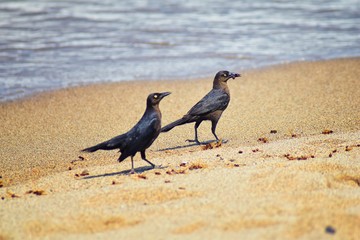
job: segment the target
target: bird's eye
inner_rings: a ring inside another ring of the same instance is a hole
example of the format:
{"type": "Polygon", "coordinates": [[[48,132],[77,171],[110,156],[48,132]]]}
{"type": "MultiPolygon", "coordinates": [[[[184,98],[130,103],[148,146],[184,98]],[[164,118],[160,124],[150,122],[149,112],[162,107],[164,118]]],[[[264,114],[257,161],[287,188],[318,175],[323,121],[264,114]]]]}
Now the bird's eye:
{"type": "Polygon", "coordinates": [[[155,99],[159,98],[158,97],[158,95],[156,94],[152,97],[155,99]]]}
{"type": "Polygon", "coordinates": [[[227,73],[224,73],[223,76],[226,77],[227,77],[227,73]]]}

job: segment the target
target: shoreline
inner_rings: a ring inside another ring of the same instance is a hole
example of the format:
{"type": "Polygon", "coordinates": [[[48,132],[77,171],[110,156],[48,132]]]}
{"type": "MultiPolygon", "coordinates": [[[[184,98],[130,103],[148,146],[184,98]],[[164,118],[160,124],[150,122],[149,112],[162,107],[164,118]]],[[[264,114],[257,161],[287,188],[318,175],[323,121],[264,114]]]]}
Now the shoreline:
{"type": "MultiPolygon", "coordinates": [[[[15,103],[21,101],[26,101],[36,97],[44,95],[51,94],[58,91],[63,91],[68,89],[77,88],[82,88],[90,86],[98,86],[105,85],[120,84],[135,83],[140,84],[143,82],[172,82],[172,81],[176,82],[191,81],[204,80],[208,80],[213,78],[214,73],[213,75],[210,74],[206,77],[191,77],[181,78],[152,80],[144,79],[131,80],[111,81],[100,82],[90,83],[84,83],[80,85],[71,86],[60,88],[56,88],[44,90],[24,95],[24,96],[6,100],[0,101],[0,105],[11,103],[15,103]]],[[[244,69],[240,70],[247,73],[256,72],[273,68],[280,66],[295,64],[308,63],[315,62],[313,63],[320,62],[335,61],[339,60],[339,61],[348,59],[348,60],[352,59],[356,59],[360,58],[360,56],[352,56],[348,57],[339,57],[327,59],[319,60],[300,60],[287,62],[276,64],[271,64],[260,67],[254,68],[244,69]]],[[[232,70],[235,71],[236,69],[232,70]]]]}
{"type": "MultiPolygon", "coordinates": [[[[343,239],[353,239],[360,234],[358,227],[360,209],[357,205],[360,171],[360,93],[360,57],[312,62],[297,62],[242,72],[242,77],[228,82],[232,100],[218,123],[217,136],[230,141],[217,148],[209,149],[184,142],[194,136],[193,124],[181,126],[160,135],[147,152],[148,159],[161,167],[153,170],[137,154],[134,161],[136,174],[127,176],[131,164],[129,158],[118,164],[118,151],[101,151],[91,154],[81,153],[80,150],[125,132],[137,122],[144,112],[146,98],[149,93],[168,91],[173,93],[160,103],[163,125],[175,120],[185,113],[212,88],[212,78],[192,80],[128,82],[90,85],[64,89],[38,94],[29,98],[0,104],[1,134],[0,202],[3,206],[0,210],[0,239],[43,238],[86,238],[90,236],[107,238],[122,237],[137,238],[148,232],[147,238],[152,239],[161,236],[167,239],[181,237],[192,239],[215,237],[220,238],[274,239],[279,237],[294,238],[324,238],[331,235],[343,239]]],[[[199,140],[204,141],[213,139],[208,122],[199,127],[199,140]]]]}

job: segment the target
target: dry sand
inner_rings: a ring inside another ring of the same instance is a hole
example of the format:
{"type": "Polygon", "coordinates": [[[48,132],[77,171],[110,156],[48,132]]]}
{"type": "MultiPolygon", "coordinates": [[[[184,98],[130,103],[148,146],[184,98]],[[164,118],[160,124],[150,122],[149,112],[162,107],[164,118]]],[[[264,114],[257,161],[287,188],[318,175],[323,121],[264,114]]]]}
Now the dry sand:
{"type": "MultiPolygon", "coordinates": [[[[310,239],[359,239],[360,233],[360,58],[315,62],[305,62],[289,64],[253,71],[242,72],[242,78],[228,81],[232,99],[218,126],[218,136],[229,140],[227,144],[209,149],[184,143],[186,139],[193,138],[193,124],[182,126],[160,136],[147,152],[149,160],[163,167],[149,170],[147,163],[136,156],[135,166],[138,174],[126,175],[131,165],[129,158],[119,165],[116,160],[119,154],[115,151],[86,154],[79,150],[124,132],[136,123],[145,110],[145,99],[150,92],[173,91],[160,105],[164,124],[179,118],[211,88],[212,78],[187,81],[149,81],[96,85],[60,90],[0,105],[1,132],[0,165],[0,239],[28,239],[32,238],[71,239],[87,238],[146,239],[310,239]]],[[[199,139],[204,140],[213,139],[208,122],[199,127],[199,139]]]]}

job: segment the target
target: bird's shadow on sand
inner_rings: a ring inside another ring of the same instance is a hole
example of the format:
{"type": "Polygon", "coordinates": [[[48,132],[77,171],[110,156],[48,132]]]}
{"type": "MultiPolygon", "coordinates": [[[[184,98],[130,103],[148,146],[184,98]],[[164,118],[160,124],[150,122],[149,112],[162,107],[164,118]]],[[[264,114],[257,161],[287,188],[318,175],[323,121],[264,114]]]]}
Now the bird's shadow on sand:
{"type": "MultiPolygon", "coordinates": [[[[107,173],[96,175],[92,175],[83,177],[82,179],[92,179],[96,178],[109,177],[123,175],[129,175],[130,177],[131,173],[130,175],[131,170],[129,169],[130,170],[126,170],[118,172],[107,173]]],[[[134,169],[135,171],[134,175],[135,174],[140,174],[147,171],[155,169],[164,169],[168,167],[166,166],[159,165],[161,166],[157,166],[154,168],[150,167],[152,166],[139,167],[134,169]]]]}
{"type": "MultiPolygon", "coordinates": [[[[215,140],[207,140],[209,141],[200,142],[200,144],[196,143],[191,143],[189,144],[172,147],[160,149],[158,150],[159,152],[163,151],[172,150],[182,149],[197,146],[203,146],[216,142],[215,140]]],[[[118,172],[106,173],[103,174],[86,176],[80,179],[91,179],[105,177],[109,177],[123,175],[130,175],[131,170],[127,170],[122,171],[118,172]]],[[[160,165],[153,168],[150,166],[146,166],[135,168],[135,174],[140,174],[147,171],[154,169],[164,169],[168,167],[160,165]]],[[[225,144],[229,141],[227,140],[221,140],[221,144],[225,144]]]]}
{"type": "MultiPolygon", "coordinates": [[[[200,144],[196,143],[192,143],[185,145],[181,145],[173,147],[165,148],[157,150],[160,152],[163,151],[172,150],[176,150],[181,149],[188,148],[196,146],[204,146],[208,144],[210,144],[216,142],[216,140],[207,140],[209,141],[200,142],[200,144]]],[[[222,145],[223,144],[225,144],[229,141],[227,140],[221,140],[222,145]]]]}

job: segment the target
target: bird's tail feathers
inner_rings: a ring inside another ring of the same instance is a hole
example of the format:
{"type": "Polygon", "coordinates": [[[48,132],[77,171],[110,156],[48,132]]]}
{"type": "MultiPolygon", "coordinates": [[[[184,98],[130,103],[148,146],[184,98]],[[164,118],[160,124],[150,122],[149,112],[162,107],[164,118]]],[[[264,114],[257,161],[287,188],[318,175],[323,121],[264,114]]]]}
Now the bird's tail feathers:
{"type": "Polygon", "coordinates": [[[174,128],[174,127],[188,123],[188,119],[184,117],[182,118],[177,120],[167,125],[162,128],[161,127],[161,132],[167,132],[174,128]]]}
{"type": "Polygon", "coordinates": [[[83,149],[82,151],[87,152],[94,152],[98,150],[111,150],[119,148],[123,147],[122,146],[122,140],[123,135],[116,137],[107,141],[103,142],[91,147],[83,149]]]}
{"type": "Polygon", "coordinates": [[[106,142],[105,142],[98,144],[94,146],[87,148],[86,148],[80,151],[87,152],[94,152],[98,150],[103,149],[105,150],[106,148],[106,142]]]}

